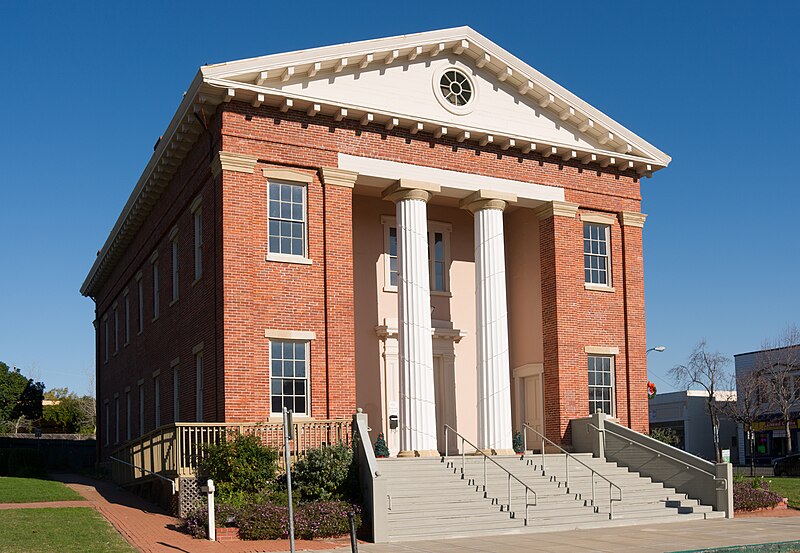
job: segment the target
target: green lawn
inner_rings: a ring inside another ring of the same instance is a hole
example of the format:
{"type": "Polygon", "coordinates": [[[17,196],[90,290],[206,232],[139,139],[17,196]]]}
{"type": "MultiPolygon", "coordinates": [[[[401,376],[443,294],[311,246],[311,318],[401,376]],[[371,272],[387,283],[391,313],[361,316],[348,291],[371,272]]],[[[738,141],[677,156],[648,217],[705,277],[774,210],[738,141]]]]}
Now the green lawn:
{"type": "Polygon", "coordinates": [[[84,499],[78,493],[59,482],[30,478],[0,477],[0,503],[18,503],[33,502],[79,500],[84,499]]]}
{"type": "Polygon", "coordinates": [[[789,506],[800,510],[800,477],[774,477],[770,479],[770,489],[781,496],[788,498],[789,506]]]}
{"type": "Polygon", "coordinates": [[[111,552],[130,552],[135,551],[99,513],[92,508],[82,507],[78,508],[45,508],[0,510],[0,551],[7,553],[43,553],[56,551],[60,553],[111,552]]]}

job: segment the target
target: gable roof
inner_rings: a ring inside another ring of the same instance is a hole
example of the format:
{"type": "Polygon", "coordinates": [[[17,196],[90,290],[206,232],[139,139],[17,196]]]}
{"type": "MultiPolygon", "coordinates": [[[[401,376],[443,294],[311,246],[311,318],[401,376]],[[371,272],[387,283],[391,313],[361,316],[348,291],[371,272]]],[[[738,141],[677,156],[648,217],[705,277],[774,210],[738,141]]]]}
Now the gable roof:
{"type": "Polygon", "coordinates": [[[426,132],[438,136],[456,136],[459,141],[472,141],[482,145],[494,143],[505,149],[516,149],[524,153],[534,151],[544,156],[614,167],[621,171],[633,170],[642,177],[670,164],[671,157],[469,27],[448,29],[309,49],[204,66],[196,75],[81,287],[81,294],[92,296],[111,271],[202,130],[196,112],[212,113],[219,104],[233,100],[248,102],[257,107],[263,105],[279,106],[282,111],[301,110],[312,116],[321,113],[333,115],[337,120],[353,119],[365,124],[380,124],[388,128],[407,128],[411,133],[426,132]],[[372,69],[436,59],[445,56],[462,60],[530,106],[584,139],[578,142],[566,141],[517,126],[512,129],[500,122],[475,126],[465,119],[422,116],[412,108],[365,102],[359,105],[340,98],[331,98],[323,94],[310,94],[302,88],[286,86],[295,82],[325,76],[334,81],[341,76],[372,69]]]}

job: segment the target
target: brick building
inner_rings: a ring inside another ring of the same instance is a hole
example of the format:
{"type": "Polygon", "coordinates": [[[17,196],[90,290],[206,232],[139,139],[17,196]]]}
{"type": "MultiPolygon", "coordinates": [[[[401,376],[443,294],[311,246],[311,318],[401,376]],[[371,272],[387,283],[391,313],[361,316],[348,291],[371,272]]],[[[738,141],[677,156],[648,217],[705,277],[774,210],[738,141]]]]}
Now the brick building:
{"type": "Polygon", "coordinates": [[[116,445],[171,421],[267,421],[285,406],[310,418],[346,417],[359,405],[370,415],[372,429],[385,431],[392,453],[427,455],[443,447],[445,423],[489,450],[510,450],[513,432],[525,421],[557,441],[570,443],[570,420],[600,408],[636,430],[648,430],[640,180],[671,162],[665,154],[472,29],[458,28],[274,55],[202,67],[189,88],[80,290],[96,301],[98,434],[103,456],[116,445]]]}

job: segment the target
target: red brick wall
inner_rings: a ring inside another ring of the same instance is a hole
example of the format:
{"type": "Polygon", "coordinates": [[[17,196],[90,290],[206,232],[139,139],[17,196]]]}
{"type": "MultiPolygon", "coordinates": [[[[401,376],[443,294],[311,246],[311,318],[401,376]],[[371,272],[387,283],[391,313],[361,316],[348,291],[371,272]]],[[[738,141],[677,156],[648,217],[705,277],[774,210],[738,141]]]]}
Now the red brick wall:
{"type": "MultiPolygon", "coordinates": [[[[222,415],[223,395],[215,392],[214,378],[222,379],[221,371],[215,371],[214,325],[213,244],[212,187],[208,153],[208,134],[203,134],[178,170],[96,297],[97,329],[97,382],[99,451],[102,458],[114,449],[115,419],[113,394],[118,393],[120,400],[120,442],[125,442],[127,425],[125,388],[130,386],[131,402],[132,436],[140,435],[139,418],[138,380],[143,379],[145,393],[144,432],[152,430],[155,424],[153,371],[160,370],[161,424],[173,422],[173,380],[170,362],[179,357],[181,419],[192,420],[195,415],[195,370],[192,349],[197,343],[204,342],[205,393],[204,404],[206,421],[222,415]],[[194,286],[194,228],[189,206],[200,193],[203,197],[204,268],[202,277],[194,286]],[[172,249],[168,236],[174,225],[178,225],[179,259],[179,299],[172,306],[172,249]],[[150,256],[158,250],[160,305],[159,319],[153,320],[153,286],[150,256]],[[141,270],[144,287],[143,333],[138,334],[138,290],[135,274],[141,270]],[[111,307],[116,300],[118,304],[120,325],[119,351],[113,355],[113,315],[111,307]],[[127,287],[130,300],[130,343],[124,346],[124,291],[127,287]],[[104,318],[108,313],[112,335],[109,362],[104,362],[104,318]],[[110,448],[104,448],[105,414],[103,403],[107,398],[110,406],[110,448]]],[[[212,121],[212,134],[220,136],[212,121]]],[[[220,242],[221,225],[217,230],[220,242]]]]}

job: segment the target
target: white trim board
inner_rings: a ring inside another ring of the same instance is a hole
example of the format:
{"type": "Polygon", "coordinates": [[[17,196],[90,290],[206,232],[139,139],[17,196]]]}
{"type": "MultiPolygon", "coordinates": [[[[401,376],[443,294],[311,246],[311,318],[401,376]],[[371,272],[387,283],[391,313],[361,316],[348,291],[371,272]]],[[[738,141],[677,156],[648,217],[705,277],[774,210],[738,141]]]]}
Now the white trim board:
{"type": "Polygon", "coordinates": [[[356,172],[361,175],[391,180],[407,179],[424,182],[434,183],[442,187],[442,195],[459,198],[463,198],[476,191],[484,189],[517,195],[519,205],[526,207],[535,207],[546,201],[564,201],[565,197],[563,188],[494,177],[378,159],[339,153],[338,158],[339,168],[356,172]]]}

